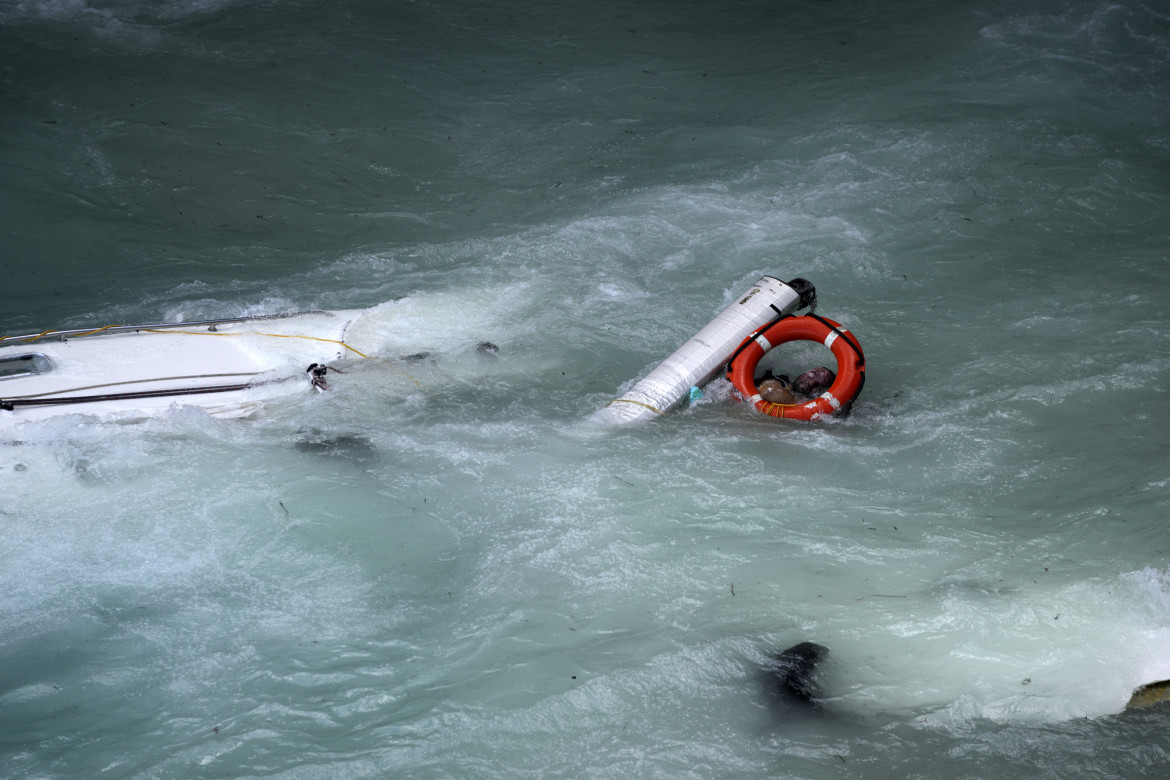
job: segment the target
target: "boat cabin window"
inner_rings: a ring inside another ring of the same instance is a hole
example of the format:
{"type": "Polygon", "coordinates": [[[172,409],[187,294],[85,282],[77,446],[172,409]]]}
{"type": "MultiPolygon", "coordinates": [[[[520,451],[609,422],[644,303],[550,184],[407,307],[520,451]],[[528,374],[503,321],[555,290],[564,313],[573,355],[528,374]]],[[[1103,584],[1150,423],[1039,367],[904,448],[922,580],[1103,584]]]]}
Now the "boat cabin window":
{"type": "Polygon", "coordinates": [[[8,379],[35,374],[45,373],[52,370],[52,363],[46,355],[39,353],[27,353],[17,355],[0,357],[0,380],[8,379]]]}

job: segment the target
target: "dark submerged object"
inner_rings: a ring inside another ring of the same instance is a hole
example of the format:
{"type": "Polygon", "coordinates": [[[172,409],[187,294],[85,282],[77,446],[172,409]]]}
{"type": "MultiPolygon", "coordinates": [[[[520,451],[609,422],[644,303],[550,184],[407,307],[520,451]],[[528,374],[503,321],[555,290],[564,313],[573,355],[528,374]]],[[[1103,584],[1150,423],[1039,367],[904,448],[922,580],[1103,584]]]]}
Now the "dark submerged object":
{"type": "Polygon", "coordinates": [[[331,433],[311,428],[297,432],[301,437],[292,445],[296,451],[313,455],[343,458],[360,461],[374,460],[378,455],[378,449],[371,440],[362,435],[354,433],[331,433]]]}
{"type": "Polygon", "coordinates": [[[787,283],[789,287],[799,295],[799,308],[806,308],[815,309],[817,305],[815,286],[807,280],[802,278],[795,278],[787,283]]]}
{"type": "Polygon", "coordinates": [[[813,642],[802,642],[777,654],[765,662],[764,669],[767,676],[768,692],[775,701],[793,703],[804,706],[817,707],[820,691],[814,680],[818,664],[828,655],[828,648],[813,642]]]}

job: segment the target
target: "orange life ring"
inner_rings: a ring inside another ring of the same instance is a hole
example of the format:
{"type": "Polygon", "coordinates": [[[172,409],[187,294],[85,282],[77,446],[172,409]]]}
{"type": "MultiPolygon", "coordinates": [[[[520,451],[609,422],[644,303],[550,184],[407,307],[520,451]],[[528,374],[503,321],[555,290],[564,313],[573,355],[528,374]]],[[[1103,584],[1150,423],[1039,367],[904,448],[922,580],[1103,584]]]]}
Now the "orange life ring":
{"type": "Polygon", "coordinates": [[[727,377],[739,392],[761,412],[774,417],[812,421],[829,416],[847,414],[864,384],[865,361],[863,353],[855,337],[837,322],[815,315],[785,317],[761,329],[744,341],[733,355],[728,367],[727,377]],[[836,379],[829,389],[811,401],[791,405],[771,403],[761,398],[756,387],[754,373],[759,362],[766,353],[778,345],[797,340],[821,342],[832,351],[837,363],[836,379]]]}

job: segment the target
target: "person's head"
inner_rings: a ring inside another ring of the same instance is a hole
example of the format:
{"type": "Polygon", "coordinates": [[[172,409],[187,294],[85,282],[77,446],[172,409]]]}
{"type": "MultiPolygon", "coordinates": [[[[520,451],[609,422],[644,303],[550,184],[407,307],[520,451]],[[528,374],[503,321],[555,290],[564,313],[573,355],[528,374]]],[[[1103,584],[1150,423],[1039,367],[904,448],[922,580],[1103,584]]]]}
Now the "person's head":
{"type": "Polygon", "coordinates": [[[761,398],[771,403],[784,404],[795,404],[797,400],[788,387],[786,383],[780,382],[777,378],[769,377],[762,380],[757,387],[757,391],[761,398]]]}
{"type": "Polygon", "coordinates": [[[802,395],[818,395],[828,389],[836,378],[834,372],[827,368],[822,366],[807,371],[798,376],[792,384],[793,391],[802,395]]]}

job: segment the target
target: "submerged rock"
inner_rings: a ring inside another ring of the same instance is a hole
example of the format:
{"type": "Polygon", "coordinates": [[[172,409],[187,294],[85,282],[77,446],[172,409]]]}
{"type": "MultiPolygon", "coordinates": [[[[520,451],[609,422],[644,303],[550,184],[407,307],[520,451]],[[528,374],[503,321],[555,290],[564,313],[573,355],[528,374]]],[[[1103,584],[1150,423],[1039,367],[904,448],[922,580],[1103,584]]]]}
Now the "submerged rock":
{"type": "Polygon", "coordinates": [[[1126,710],[1141,709],[1159,705],[1170,705],[1170,680],[1154,682],[1136,688],[1126,706],[1126,710]]]}
{"type": "Polygon", "coordinates": [[[367,437],[352,433],[330,434],[314,429],[302,432],[303,438],[298,439],[292,447],[299,452],[324,456],[342,457],[357,460],[369,460],[378,456],[378,449],[367,437]]]}
{"type": "Polygon", "coordinates": [[[775,655],[765,663],[764,668],[767,678],[767,692],[776,703],[790,703],[805,706],[816,707],[821,694],[814,678],[819,664],[828,654],[828,648],[813,642],[802,642],[775,655]]]}

